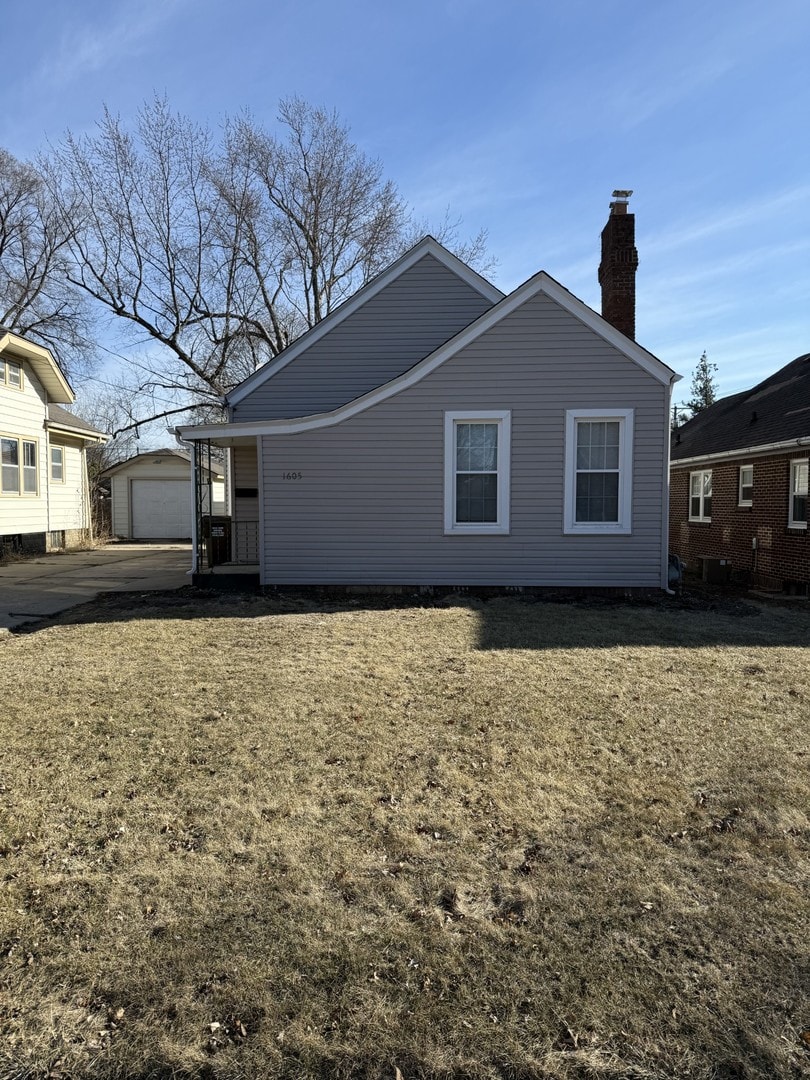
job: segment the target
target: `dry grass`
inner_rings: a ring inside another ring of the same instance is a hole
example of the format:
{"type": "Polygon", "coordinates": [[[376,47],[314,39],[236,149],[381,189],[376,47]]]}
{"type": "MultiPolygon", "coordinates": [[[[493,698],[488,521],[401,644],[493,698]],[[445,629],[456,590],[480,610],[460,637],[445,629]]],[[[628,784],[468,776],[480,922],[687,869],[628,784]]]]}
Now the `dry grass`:
{"type": "Polygon", "coordinates": [[[280,600],[196,598],[179,594],[160,601],[130,596],[86,609],[81,619],[1,641],[0,802],[3,818],[0,926],[0,1073],[3,1077],[278,1078],[665,1078],[733,1080],[798,1076],[809,1065],[810,1017],[801,984],[807,939],[807,723],[810,683],[808,612],[784,609],[585,606],[500,600],[384,610],[280,600]]]}

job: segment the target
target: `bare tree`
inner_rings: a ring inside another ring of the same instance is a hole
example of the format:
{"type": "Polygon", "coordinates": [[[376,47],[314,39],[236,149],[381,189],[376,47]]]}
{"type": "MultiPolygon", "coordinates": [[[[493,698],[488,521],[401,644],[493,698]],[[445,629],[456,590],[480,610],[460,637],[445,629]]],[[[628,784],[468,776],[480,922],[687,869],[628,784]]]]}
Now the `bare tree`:
{"type": "MultiPolygon", "coordinates": [[[[156,99],[139,112],[133,131],[106,111],[95,135],[79,138],[68,135],[44,165],[53,197],[75,224],[69,241],[76,266],[69,278],[107,311],[135,329],[137,343],[150,342],[139,389],[172,391],[187,401],[214,401],[322,318],[408,246],[414,225],[393,184],[383,178],[382,166],[360,151],[337,116],[292,97],[280,103],[280,133],[267,132],[247,115],[225,123],[220,142],[206,129],[172,112],[164,100],[156,99]]],[[[484,237],[479,235],[464,254],[477,259],[483,256],[484,237]]]]}
{"type": "Polygon", "coordinates": [[[47,347],[70,375],[86,374],[93,365],[94,351],[90,343],[89,320],[86,297],[69,282],[68,273],[73,212],[66,204],[60,213],[54,206],[41,176],[31,165],[19,161],[0,148],[0,325],[47,347]]]}
{"type": "Polygon", "coordinates": [[[213,148],[209,132],[171,113],[164,101],[155,101],[140,112],[134,135],[126,131],[119,119],[106,112],[95,136],[78,139],[69,135],[45,165],[50,187],[64,214],[73,212],[77,223],[71,238],[71,250],[75,263],[69,278],[109,312],[130,325],[137,345],[146,341],[162,347],[146,368],[141,385],[188,392],[197,397],[216,397],[229,387],[228,366],[241,326],[237,318],[238,280],[237,252],[223,245],[217,216],[227,210],[208,179],[213,148]]]}

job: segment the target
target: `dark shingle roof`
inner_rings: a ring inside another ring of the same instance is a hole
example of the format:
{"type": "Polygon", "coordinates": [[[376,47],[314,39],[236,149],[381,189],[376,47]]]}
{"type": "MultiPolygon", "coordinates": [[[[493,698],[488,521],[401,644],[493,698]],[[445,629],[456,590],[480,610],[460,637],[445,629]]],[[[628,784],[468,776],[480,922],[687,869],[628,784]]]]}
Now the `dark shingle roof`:
{"type": "Polygon", "coordinates": [[[672,461],[728,451],[772,444],[810,436],[810,353],[800,356],[750,390],[721,399],[679,428],[672,436],[672,461]]]}
{"type": "Polygon", "coordinates": [[[48,420],[54,424],[98,435],[105,434],[86,421],[65,409],[53,403],[47,404],[47,412],[48,420]]]}

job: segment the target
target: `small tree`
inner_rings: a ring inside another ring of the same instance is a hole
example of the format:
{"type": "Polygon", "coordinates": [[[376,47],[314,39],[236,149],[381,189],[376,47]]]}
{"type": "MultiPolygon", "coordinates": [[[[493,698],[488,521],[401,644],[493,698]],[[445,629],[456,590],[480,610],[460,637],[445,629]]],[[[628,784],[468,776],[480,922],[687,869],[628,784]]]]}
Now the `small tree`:
{"type": "Polygon", "coordinates": [[[691,398],[686,402],[686,406],[691,412],[693,417],[713,404],[717,397],[717,389],[714,374],[717,370],[717,365],[708,361],[707,354],[704,350],[692,375],[691,390],[691,398]]]}

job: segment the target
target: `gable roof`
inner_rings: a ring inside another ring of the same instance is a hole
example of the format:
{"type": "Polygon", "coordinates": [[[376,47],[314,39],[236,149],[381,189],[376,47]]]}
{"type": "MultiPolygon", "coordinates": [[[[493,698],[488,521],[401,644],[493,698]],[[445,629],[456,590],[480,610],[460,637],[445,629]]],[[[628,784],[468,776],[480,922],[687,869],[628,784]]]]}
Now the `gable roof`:
{"type": "Polygon", "coordinates": [[[58,405],[48,402],[46,425],[49,429],[63,431],[81,436],[92,438],[93,441],[105,442],[109,440],[110,436],[100,431],[84,420],[58,405]]]}
{"type": "Polygon", "coordinates": [[[177,434],[184,439],[224,438],[265,434],[286,434],[334,425],[371,407],[414,385],[534,296],[542,294],[554,301],[660,383],[667,387],[681,378],[672,369],[614,327],[545,272],[541,271],[485,312],[452,338],[400,376],[330,412],[295,418],[177,428],[177,434]]]}
{"type": "MultiPolygon", "coordinates": [[[[132,455],[128,458],[104,470],[100,475],[104,477],[109,477],[137,461],[150,458],[156,458],[175,457],[191,465],[191,454],[186,450],[175,448],[166,448],[142,452],[132,455]]],[[[218,461],[211,461],[211,471],[214,476],[224,477],[224,468],[218,461]]]]}
{"type": "Polygon", "coordinates": [[[752,450],[810,437],[810,352],[800,356],[749,390],[722,398],[677,429],[672,436],[671,461],[675,462],[738,450],[752,450]]]}
{"type": "Polygon", "coordinates": [[[326,335],[381,291],[427,255],[431,255],[493,304],[503,299],[504,293],[455,256],[431,236],[425,236],[422,240],[364,286],[334,309],[322,320],[303,334],[279,354],[260,368],[227,394],[224,399],[230,407],[238,403],[326,335]]]}
{"type": "Polygon", "coordinates": [[[52,401],[67,404],[73,403],[75,396],[63,372],[49,350],[7,329],[0,327],[0,355],[4,354],[19,360],[28,362],[52,401]]]}

